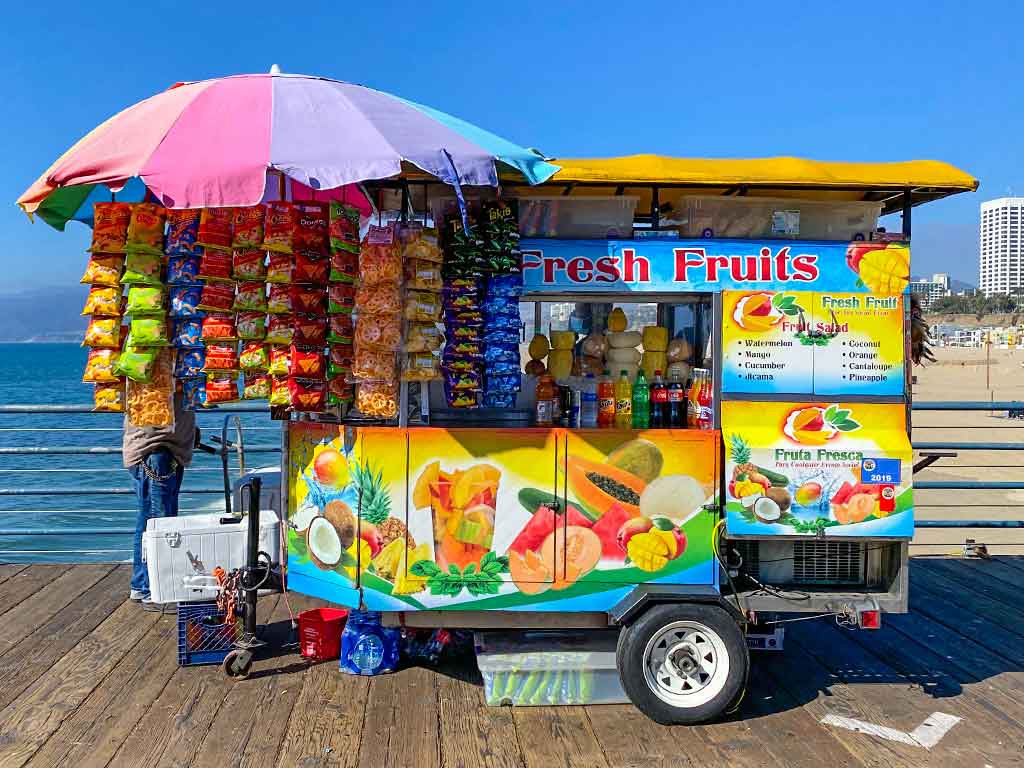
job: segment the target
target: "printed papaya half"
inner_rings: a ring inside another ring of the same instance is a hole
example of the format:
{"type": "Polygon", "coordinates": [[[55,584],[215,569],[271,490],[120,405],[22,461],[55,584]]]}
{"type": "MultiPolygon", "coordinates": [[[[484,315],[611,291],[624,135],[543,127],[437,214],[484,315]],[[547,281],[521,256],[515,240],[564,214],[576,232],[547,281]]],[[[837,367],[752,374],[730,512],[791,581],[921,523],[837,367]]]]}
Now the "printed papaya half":
{"type": "Polygon", "coordinates": [[[645,482],[634,474],[607,464],[595,462],[579,457],[568,457],[567,484],[579,504],[587,515],[596,520],[600,519],[611,506],[618,503],[632,516],[639,515],[639,499],[646,486],[645,482]]]}

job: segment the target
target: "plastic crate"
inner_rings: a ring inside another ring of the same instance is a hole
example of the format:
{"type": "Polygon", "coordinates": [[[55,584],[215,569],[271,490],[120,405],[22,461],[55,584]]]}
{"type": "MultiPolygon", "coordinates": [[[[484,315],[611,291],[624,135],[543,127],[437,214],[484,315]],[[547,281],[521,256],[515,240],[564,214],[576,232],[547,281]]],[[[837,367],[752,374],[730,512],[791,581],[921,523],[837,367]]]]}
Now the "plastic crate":
{"type": "Polygon", "coordinates": [[[339,658],[340,652],[341,635],[348,615],[348,610],[335,608],[318,608],[301,612],[298,617],[299,629],[300,652],[302,657],[316,661],[330,660],[339,658]]]}
{"type": "Polygon", "coordinates": [[[240,625],[237,620],[230,624],[224,624],[225,614],[217,609],[216,601],[178,603],[177,619],[178,639],[178,660],[180,666],[190,666],[212,664],[220,664],[232,649],[240,634],[240,625]]]}
{"type": "Polygon", "coordinates": [[[876,229],[881,210],[881,203],[865,201],[813,201],[790,198],[702,196],[683,196],[680,200],[683,237],[826,240],[846,241],[859,240],[870,240],[876,229]]]}

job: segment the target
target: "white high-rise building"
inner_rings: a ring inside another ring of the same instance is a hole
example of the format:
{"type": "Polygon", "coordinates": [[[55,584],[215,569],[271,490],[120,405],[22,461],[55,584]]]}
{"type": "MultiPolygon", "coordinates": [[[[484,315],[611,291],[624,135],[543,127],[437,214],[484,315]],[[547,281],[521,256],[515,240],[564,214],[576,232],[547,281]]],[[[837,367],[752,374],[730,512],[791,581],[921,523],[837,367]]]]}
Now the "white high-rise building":
{"type": "Polygon", "coordinates": [[[1024,237],[1022,219],[1024,215],[1024,197],[1005,197],[981,203],[979,274],[979,287],[986,297],[996,294],[1012,294],[1015,288],[1024,288],[1024,237]]]}

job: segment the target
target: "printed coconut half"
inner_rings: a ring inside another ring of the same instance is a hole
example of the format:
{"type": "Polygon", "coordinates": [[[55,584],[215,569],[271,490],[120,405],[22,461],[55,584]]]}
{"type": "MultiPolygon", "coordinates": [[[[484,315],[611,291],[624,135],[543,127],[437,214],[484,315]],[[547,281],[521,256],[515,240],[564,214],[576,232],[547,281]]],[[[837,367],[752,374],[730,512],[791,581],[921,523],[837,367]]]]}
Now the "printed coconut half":
{"type": "Polygon", "coordinates": [[[333,500],[327,504],[322,515],[315,516],[310,522],[306,531],[306,542],[311,561],[322,570],[332,570],[340,563],[343,552],[349,548],[355,540],[356,530],[356,519],[348,505],[339,500],[333,500]]]}

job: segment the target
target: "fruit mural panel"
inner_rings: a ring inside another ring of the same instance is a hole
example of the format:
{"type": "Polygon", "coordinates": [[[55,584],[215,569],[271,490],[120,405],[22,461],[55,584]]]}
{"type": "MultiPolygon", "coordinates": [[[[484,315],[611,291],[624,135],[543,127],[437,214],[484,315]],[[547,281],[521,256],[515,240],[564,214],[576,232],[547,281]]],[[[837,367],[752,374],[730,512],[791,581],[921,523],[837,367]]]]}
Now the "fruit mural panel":
{"type": "Polygon", "coordinates": [[[723,439],[726,450],[726,509],[728,534],[735,536],[799,535],[905,537],[913,536],[912,453],[905,429],[905,413],[903,404],[822,402],[802,403],[727,401],[722,404],[723,439]]]}

